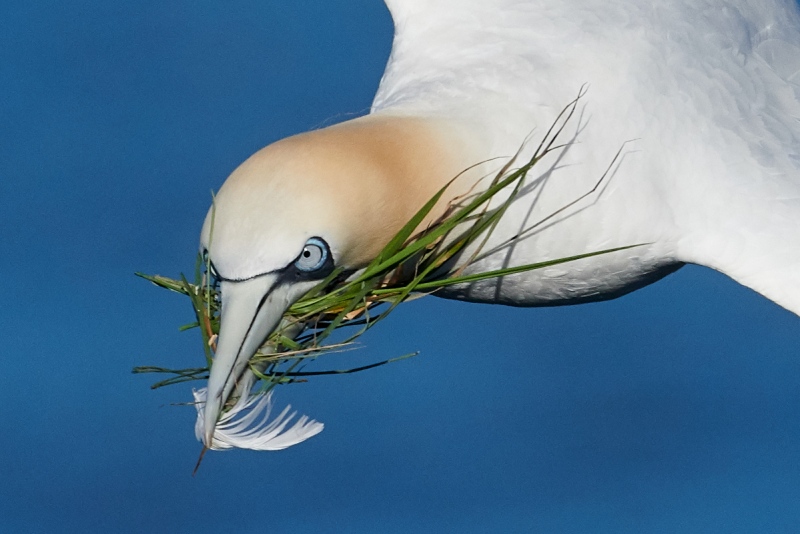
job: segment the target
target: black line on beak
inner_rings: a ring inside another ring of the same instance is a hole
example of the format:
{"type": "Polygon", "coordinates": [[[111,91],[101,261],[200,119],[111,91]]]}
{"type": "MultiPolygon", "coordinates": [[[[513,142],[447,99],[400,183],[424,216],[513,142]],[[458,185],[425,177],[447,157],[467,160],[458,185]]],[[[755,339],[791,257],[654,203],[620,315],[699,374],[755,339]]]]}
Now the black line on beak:
{"type": "MultiPolygon", "coordinates": [[[[248,339],[254,323],[266,301],[276,288],[282,285],[282,282],[279,278],[274,285],[269,289],[261,299],[252,318],[247,330],[241,341],[240,346],[235,357],[234,362],[238,361],[240,355],[243,348],[243,346],[248,339]]],[[[229,371],[224,383],[227,384],[234,370],[235,364],[229,371]]],[[[219,394],[221,400],[221,395],[223,394],[224,388],[219,394]]]]}

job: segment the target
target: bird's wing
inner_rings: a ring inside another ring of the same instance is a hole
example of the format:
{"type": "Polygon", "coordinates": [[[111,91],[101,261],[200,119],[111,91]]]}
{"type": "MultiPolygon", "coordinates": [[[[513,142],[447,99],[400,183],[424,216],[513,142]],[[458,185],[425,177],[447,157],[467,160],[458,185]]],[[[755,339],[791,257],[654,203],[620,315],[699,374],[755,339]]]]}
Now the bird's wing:
{"type": "Polygon", "coordinates": [[[423,112],[438,111],[459,107],[470,101],[487,100],[499,95],[504,96],[521,88],[517,82],[526,84],[530,79],[530,69],[538,64],[530,58],[529,51],[535,48],[535,33],[524,23],[535,16],[535,3],[510,0],[385,0],[395,23],[395,33],[390,59],[373,103],[373,111],[387,108],[418,109],[423,112]]]}
{"type": "MultiPolygon", "coordinates": [[[[432,109],[443,108],[455,98],[455,106],[496,96],[526,96],[527,106],[540,104],[567,89],[585,82],[596,83],[603,73],[626,74],[615,70],[617,55],[629,60],[635,55],[645,59],[648,53],[636,48],[640,44],[668,40],[684,31],[694,31],[713,51],[734,46],[743,61],[755,56],[767,63],[782,80],[800,85],[800,38],[797,0],[677,0],[666,7],[627,0],[422,0],[384,0],[394,20],[395,32],[391,55],[373,105],[373,111],[391,107],[412,107],[423,102],[432,109]]],[[[682,51],[690,54],[704,52],[693,46],[682,51]]],[[[635,73],[625,82],[635,84],[639,78],[635,73]]]]}

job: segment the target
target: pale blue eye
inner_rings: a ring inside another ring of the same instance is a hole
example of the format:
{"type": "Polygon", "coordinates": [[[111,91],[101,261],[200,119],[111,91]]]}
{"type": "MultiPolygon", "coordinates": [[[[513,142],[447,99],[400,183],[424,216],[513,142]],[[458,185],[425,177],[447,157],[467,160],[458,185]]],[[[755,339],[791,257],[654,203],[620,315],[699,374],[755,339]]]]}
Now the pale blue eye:
{"type": "Polygon", "coordinates": [[[329,255],[327,244],[319,238],[309,238],[295,264],[298,270],[305,272],[312,272],[321,269],[327,262],[329,255]]]}

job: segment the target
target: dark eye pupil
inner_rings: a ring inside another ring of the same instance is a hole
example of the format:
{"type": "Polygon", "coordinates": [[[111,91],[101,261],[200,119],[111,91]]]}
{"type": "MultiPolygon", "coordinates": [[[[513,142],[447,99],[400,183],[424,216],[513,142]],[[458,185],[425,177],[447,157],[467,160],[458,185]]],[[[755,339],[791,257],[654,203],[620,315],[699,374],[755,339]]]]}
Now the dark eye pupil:
{"type": "Polygon", "coordinates": [[[303,252],[303,256],[306,258],[309,258],[311,256],[311,252],[307,249],[306,248],[303,252]]]}

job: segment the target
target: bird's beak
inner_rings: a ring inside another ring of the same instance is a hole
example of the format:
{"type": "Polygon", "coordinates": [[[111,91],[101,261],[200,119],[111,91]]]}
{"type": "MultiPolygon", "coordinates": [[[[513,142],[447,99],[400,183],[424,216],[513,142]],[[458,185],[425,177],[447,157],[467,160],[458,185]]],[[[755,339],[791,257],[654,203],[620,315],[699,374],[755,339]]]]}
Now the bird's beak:
{"type": "Polygon", "coordinates": [[[204,442],[207,446],[212,443],[213,434],[223,406],[230,396],[248,365],[249,361],[265,340],[279,324],[285,311],[293,302],[293,283],[281,283],[279,276],[274,274],[265,274],[255,278],[243,281],[221,281],[220,288],[222,303],[219,335],[216,352],[208,381],[207,400],[204,412],[204,442]]]}

